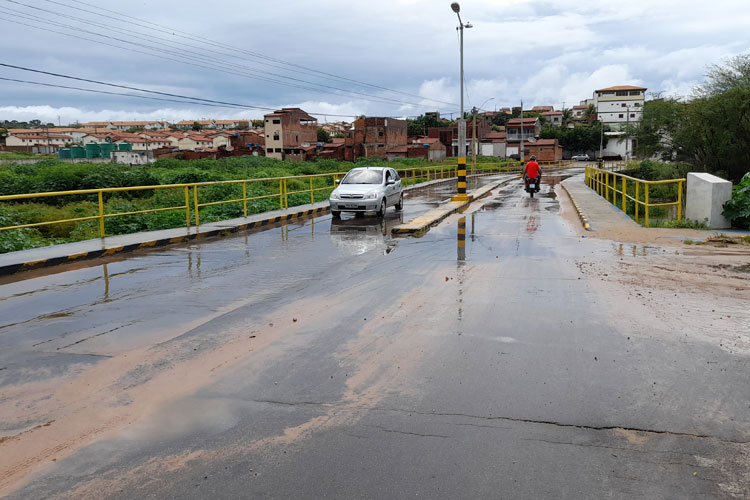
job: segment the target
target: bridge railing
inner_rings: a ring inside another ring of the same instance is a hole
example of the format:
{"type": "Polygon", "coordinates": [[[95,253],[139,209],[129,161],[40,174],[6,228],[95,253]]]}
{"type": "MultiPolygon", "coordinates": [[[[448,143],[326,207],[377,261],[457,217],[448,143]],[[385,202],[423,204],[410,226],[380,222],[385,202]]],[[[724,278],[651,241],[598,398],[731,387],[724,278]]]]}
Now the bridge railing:
{"type": "Polygon", "coordinates": [[[594,167],[586,167],[585,178],[586,184],[600,195],[629,215],[632,213],[634,219],[639,223],[640,210],[642,206],[645,227],[649,227],[650,223],[651,209],[658,207],[676,207],[676,221],[682,220],[683,192],[685,178],[653,181],[648,181],[612,171],[594,167]],[[655,202],[652,195],[663,186],[669,189],[661,189],[655,202]],[[664,201],[665,198],[676,197],[676,201],[664,201]],[[632,202],[632,211],[630,207],[628,201],[632,202]]]}
{"type": "MultiPolygon", "coordinates": [[[[231,204],[241,205],[241,215],[247,217],[249,213],[258,213],[276,208],[282,209],[294,206],[323,200],[336,186],[336,181],[344,176],[346,172],[293,176],[190,183],[28,193],[0,196],[0,201],[6,209],[18,204],[22,209],[25,203],[42,202],[51,206],[63,206],[80,202],[82,206],[73,209],[79,216],[13,224],[13,217],[0,218],[0,232],[16,229],[39,228],[64,224],[76,224],[91,221],[98,221],[98,233],[101,238],[107,236],[105,222],[115,218],[178,211],[184,212],[185,227],[200,226],[201,215],[207,208],[231,204]],[[157,208],[141,201],[125,204],[131,209],[123,210],[107,202],[117,197],[132,200],[154,198],[160,192],[157,208]]],[[[449,179],[456,176],[455,166],[438,166],[397,169],[405,185],[440,179],[449,179]]],[[[487,163],[478,166],[479,173],[494,173],[513,170],[513,165],[487,163]]],[[[230,214],[225,219],[241,216],[236,207],[230,214]]],[[[109,230],[110,234],[126,234],[122,230],[116,233],[109,230]]],[[[220,216],[214,213],[213,220],[220,216]]]]}

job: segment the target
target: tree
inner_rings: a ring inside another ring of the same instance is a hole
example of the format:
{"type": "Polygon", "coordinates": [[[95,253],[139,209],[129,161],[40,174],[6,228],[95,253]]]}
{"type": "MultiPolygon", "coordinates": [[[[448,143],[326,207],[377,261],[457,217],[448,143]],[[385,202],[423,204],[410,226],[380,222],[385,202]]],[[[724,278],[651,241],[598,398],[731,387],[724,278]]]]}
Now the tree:
{"type": "Polygon", "coordinates": [[[446,128],[446,123],[432,116],[422,115],[414,119],[407,119],[407,135],[411,136],[420,135],[427,135],[429,128],[446,128]]]}
{"type": "Polygon", "coordinates": [[[596,121],[597,113],[597,112],[596,108],[594,104],[589,104],[587,108],[584,112],[584,119],[590,124],[596,121]]]}
{"type": "Polygon", "coordinates": [[[237,130],[249,130],[249,125],[242,124],[237,127],[237,130]]]}
{"type": "Polygon", "coordinates": [[[330,133],[326,131],[326,130],[322,128],[318,128],[317,131],[317,141],[319,142],[326,143],[330,142],[331,138],[330,133]]]}
{"type": "Polygon", "coordinates": [[[744,54],[725,60],[723,65],[712,65],[707,75],[707,81],[702,85],[694,89],[694,96],[699,97],[708,98],[717,96],[736,88],[750,88],[750,53],[744,54]]]}
{"type": "Polygon", "coordinates": [[[544,127],[540,134],[540,138],[545,139],[558,139],[559,143],[569,152],[576,153],[595,151],[599,151],[600,140],[602,140],[603,146],[606,146],[608,138],[602,132],[607,130],[600,122],[592,125],[582,125],[569,129],[566,127],[554,127],[550,125],[544,127]]]}
{"type": "Polygon", "coordinates": [[[0,137],[3,137],[8,135],[8,130],[5,128],[0,128],[0,137]]]}
{"type": "Polygon", "coordinates": [[[251,126],[254,128],[263,128],[264,126],[264,120],[260,119],[256,120],[252,120],[251,122],[251,126]]]}
{"type": "Polygon", "coordinates": [[[715,65],[711,67],[705,83],[695,89],[691,100],[664,99],[660,96],[645,103],[643,119],[634,134],[639,140],[638,151],[645,155],[660,155],[663,159],[690,162],[696,170],[709,172],[737,182],[750,170],[748,159],[750,155],[750,53],[726,60],[723,65],[715,65]]]}
{"type": "Polygon", "coordinates": [[[562,113],[561,118],[561,127],[565,129],[572,119],[573,117],[573,111],[569,108],[563,108],[561,112],[562,113]]]}
{"type": "Polygon", "coordinates": [[[660,94],[656,94],[654,99],[645,102],[641,120],[633,134],[637,140],[636,152],[638,156],[650,158],[656,156],[660,156],[662,160],[667,161],[677,158],[678,154],[677,147],[674,143],[674,138],[685,121],[687,108],[685,103],[673,98],[662,98],[660,94]]]}
{"type": "Polygon", "coordinates": [[[197,131],[201,131],[203,127],[202,126],[201,124],[196,121],[197,122],[194,122],[191,128],[192,130],[197,131]]]}

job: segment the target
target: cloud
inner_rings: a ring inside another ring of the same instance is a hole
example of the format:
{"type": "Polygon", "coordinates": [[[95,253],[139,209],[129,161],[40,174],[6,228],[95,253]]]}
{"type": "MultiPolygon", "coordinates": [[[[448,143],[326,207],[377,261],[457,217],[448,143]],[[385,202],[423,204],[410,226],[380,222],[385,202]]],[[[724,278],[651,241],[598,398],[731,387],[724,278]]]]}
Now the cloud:
{"type": "MultiPolygon", "coordinates": [[[[158,1],[143,11],[143,0],[121,0],[111,7],[89,7],[104,17],[69,8],[64,19],[15,4],[3,6],[70,25],[72,29],[54,28],[67,36],[18,24],[18,17],[0,14],[6,63],[185,95],[277,108],[292,102],[312,112],[376,116],[413,115],[429,110],[456,111],[459,98],[457,19],[448,4],[429,0],[401,0],[382,2],[339,0],[255,2],[250,10],[241,0],[229,0],[213,11],[195,0],[182,0],[179,10],[158,1]],[[192,64],[178,63],[171,54],[147,55],[135,44],[145,32],[152,38],[146,43],[176,46],[192,64]],[[127,40],[122,43],[81,31],[98,29],[71,17],[107,23],[117,18],[114,28],[131,32],[101,32],[127,40]],[[203,67],[195,45],[204,53],[225,52],[227,73],[203,67]],[[315,92],[299,79],[373,95],[373,102],[363,96],[320,87],[315,92]],[[175,29],[154,28],[124,15],[175,29]],[[118,48],[74,37],[78,36],[126,47],[118,48]],[[412,96],[388,92],[379,87],[398,90],[412,96]],[[365,81],[377,87],[360,85],[351,80],[365,81]],[[205,38],[229,45],[220,48],[205,38]],[[377,102],[385,97],[399,102],[377,102]],[[248,79],[247,74],[267,79],[248,79]]],[[[465,31],[466,109],[493,96],[498,107],[516,105],[522,97],[527,104],[569,105],[590,97],[595,88],[630,83],[677,93],[700,83],[708,65],[750,50],[750,39],[740,36],[750,24],[750,13],[745,0],[722,0],[721,4],[693,0],[632,0],[627,4],[589,0],[463,0],[461,17],[475,26],[465,31]]],[[[58,114],[72,120],[104,119],[234,117],[263,113],[229,108],[209,108],[40,88],[0,81],[0,118],[56,120],[58,114]]],[[[66,84],[71,81],[0,68],[0,76],[66,84]]],[[[58,6],[45,4],[44,9],[63,10],[58,6]]]]}

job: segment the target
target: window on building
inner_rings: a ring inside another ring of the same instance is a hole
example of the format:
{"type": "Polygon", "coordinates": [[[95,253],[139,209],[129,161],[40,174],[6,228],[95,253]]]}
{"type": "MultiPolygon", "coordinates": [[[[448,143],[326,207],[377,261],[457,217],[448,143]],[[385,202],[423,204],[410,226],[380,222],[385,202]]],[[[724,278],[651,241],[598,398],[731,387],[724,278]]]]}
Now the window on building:
{"type": "Polygon", "coordinates": [[[278,119],[274,119],[273,122],[273,124],[280,124],[280,120],[278,119]]]}
{"type": "Polygon", "coordinates": [[[377,144],[377,147],[380,148],[384,148],[384,144],[377,144]]]}
{"type": "Polygon", "coordinates": [[[280,138],[278,130],[277,132],[274,132],[273,136],[273,140],[279,140],[280,138]]]}
{"type": "Polygon", "coordinates": [[[273,153],[273,148],[267,148],[267,153],[273,153]]]}
{"type": "Polygon", "coordinates": [[[383,137],[384,135],[385,134],[381,131],[379,131],[378,135],[379,137],[383,137]]]}
{"type": "Polygon", "coordinates": [[[641,93],[641,91],[635,90],[629,92],[630,96],[639,96],[641,93]]]}
{"type": "Polygon", "coordinates": [[[275,152],[277,153],[281,153],[281,151],[282,153],[281,148],[275,148],[275,152]]]}
{"type": "Polygon", "coordinates": [[[633,113],[631,113],[630,116],[631,118],[635,118],[635,114],[633,113]]]}
{"type": "Polygon", "coordinates": [[[636,103],[638,102],[634,103],[634,107],[640,107],[640,103],[636,103]]]}
{"type": "Polygon", "coordinates": [[[267,119],[266,118],[265,122],[268,123],[271,121],[267,119]]]}
{"type": "Polygon", "coordinates": [[[628,94],[628,92],[626,91],[617,91],[616,94],[618,96],[627,96],[628,94]]]}
{"type": "Polygon", "coordinates": [[[620,118],[624,118],[624,115],[623,114],[619,114],[618,117],[620,118]]]}
{"type": "Polygon", "coordinates": [[[626,103],[622,103],[621,106],[622,107],[626,107],[627,106],[626,103]]]}

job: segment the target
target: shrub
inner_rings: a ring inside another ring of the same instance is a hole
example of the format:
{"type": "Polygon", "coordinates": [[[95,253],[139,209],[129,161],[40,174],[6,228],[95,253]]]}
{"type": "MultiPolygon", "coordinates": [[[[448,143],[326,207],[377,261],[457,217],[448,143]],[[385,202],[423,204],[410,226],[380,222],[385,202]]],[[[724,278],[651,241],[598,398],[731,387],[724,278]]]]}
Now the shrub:
{"type": "Polygon", "coordinates": [[[733,226],[745,229],[750,229],[750,173],[746,173],[741,180],[739,184],[733,187],[733,192],[732,199],[726,202],[724,205],[723,215],[731,221],[733,226]]]}

